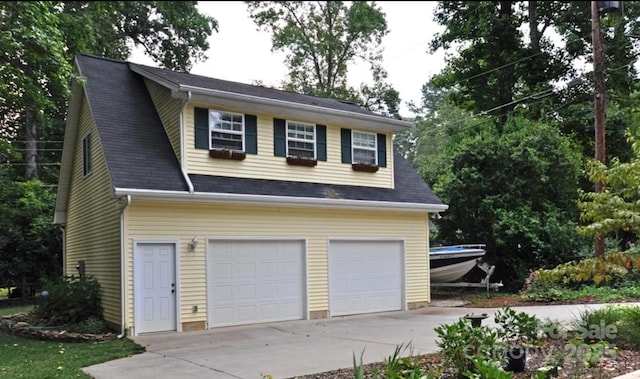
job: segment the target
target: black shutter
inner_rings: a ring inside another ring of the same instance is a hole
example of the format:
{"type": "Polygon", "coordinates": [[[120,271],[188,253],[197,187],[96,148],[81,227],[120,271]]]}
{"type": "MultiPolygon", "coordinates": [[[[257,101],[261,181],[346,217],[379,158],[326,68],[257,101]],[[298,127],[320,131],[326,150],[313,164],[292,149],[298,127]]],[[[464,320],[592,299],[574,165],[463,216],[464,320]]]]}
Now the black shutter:
{"type": "Polygon", "coordinates": [[[342,163],[346,163],[351,164],[352,162],[351,147],[351,130],[342,128],[341,131],[341,147],[342,163]]]}
{"type": "Polygon", "coordinates": [[[326,133],[326,125],[316,125],[316,135],[317,133],[316,139],[317,143],[316,144],[316,157],[318,161],[326,161],[327,159],[326,133]]]}
{"type": "Polygon", "coordinates": [[[245,153],[250,154],[257,154],[257,116],[253,115],[246,114],[244,117],[245,121],[245,153]]]}
{"type": "Polygon", "coordinates": [[[195,118],[195,148],[200,149],[209,149],[209,120],[208,109],[200,108],[194,108],[195,118]]]}
{"type": "Polygon", "coordinates": [[[382,134],[377,134],[378,162],[378,167],[385,167],[387,166],[386,159],[386,135],[382,134]]]}
{"type": "Polygon", "coordinates": [[[278,156],[285,157],[286,155],[286,122],[284,119],[280,119],[274,118],[274,156],[278,156]]]}

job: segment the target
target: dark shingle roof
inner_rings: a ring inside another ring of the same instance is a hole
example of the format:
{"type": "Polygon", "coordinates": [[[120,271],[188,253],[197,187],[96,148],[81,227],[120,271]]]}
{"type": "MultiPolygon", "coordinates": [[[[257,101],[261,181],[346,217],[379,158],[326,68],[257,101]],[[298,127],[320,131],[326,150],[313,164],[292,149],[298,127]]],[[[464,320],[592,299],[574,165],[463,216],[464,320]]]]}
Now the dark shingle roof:
{"type": "Polygon", "coordinates": [[[334,198],[338,199],[372,201],[441,205],[441,200],[436,196],[408,162],[398,153],[394,151],[394,171],[395,189],[356,186],[298,182],[258,179],[233,178],[217,176],[195,175],[190,176],[196,192],[207,192],[231,194],[278,196],[313,198],[334,198]]]}
{"type": "Polygon", "coordinates": [[[114,187],[174,191],[187,191],[188,188],[181,172],[180,165],[174,153],[142,78],[130,71],[127,63],[82,55],[78,55],[77,60],[81,73],[86,79],[84,86],[88,98],[89,104],[98,132],[114,187]]]}
{"type": "Polygon", "coordinates": [[[172,71],[164,69],[136,64],[131,65],[142,69],[156,76],[176,85],[183,85],[245,95],[276,100],[305,105],[311,105],[336,110],[362,114],[383,118],[390,118],[363,109],[360,105],[353,103],[332,99],[300,94],[261,86],[251,85],[180,72],[172,71]]]}
{"type": "MultiPolygon", "coordinates": [[[[188,191],[180,166],[141,76],[131,71],[128,63],[83,55],[78,55],[77,60],[82,75],[86,77],[85,87],[91,109],[98,131],[114,186],[123,189],[141,189],[165,191],[188,191]]],[[[315,198],[335,197],[340,199],[439,205],[443,204],[406,160],[394,151],[394,171],[395,189],[375,188],[359,186],[338,185],[257,179],[249,179],[202,175],[189,175],[196,192],[315,198]]],[[[163,75],[183,83],[196,83],[201,87],[211,85],[231,91],[242,91],[257,96],[278,96],[282,101],[292,96],[299,101],[317,102],[338,109],[354,111],[354,105],[338,102],[334,100],[298,95],[287,92],[206,78],[154,68],[156,75],[163,75]]]]}

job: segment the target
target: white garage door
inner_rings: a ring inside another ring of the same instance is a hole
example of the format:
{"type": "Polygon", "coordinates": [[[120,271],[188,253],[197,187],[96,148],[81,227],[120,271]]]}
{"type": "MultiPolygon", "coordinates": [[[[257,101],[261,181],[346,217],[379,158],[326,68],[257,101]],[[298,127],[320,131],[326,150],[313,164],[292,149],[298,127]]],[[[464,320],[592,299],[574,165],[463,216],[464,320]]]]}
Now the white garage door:
{"type": "Polygon", "coordinates": [[[404,267],[403,260],[403,246],[401,241],[331,241],[329,247],[329,287],[330,315],[335,316],[397,310],[403,309],[403,295],[404,291],[403,278],[404,267]]]}
{"type": "Polygon", "coordinates": [[[208,319],[209,327],[214,327],[299,319],[304,319],[305,280],[304,273],[304,241],[283,241],[267,240],[245,241],[214,240],[209,242],[207,253],[208,319]]]}

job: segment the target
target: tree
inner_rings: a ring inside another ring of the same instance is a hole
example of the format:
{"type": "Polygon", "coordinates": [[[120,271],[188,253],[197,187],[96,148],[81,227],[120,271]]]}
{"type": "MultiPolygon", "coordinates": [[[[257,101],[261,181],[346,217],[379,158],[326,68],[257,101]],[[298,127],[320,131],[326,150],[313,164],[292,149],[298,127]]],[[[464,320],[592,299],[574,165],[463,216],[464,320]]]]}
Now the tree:
{"type": "Polygon", "coordinates": [[[209,48],[207,38],[211,36],[213,31],[218,31],[217,19],[197,12],[197,1],[164,2],[160,1],[126,1],[122,2],[100,1],[81,1],[79,2],[64,2],[60,16],[62,20],[61,26],[68,41],[68,47],[72,58],[76,53],[81,52],[116,59],[124,60],[129,57],[134,46],[142,47],[147,55],[162,67],[175,70],[189,71],[194,63],[208,59],[205,53],[209,48]]]}
{"type": "Polygon", "coordinates": [[[475,134],[466,134],[455,147],[447,151],[452,154],[450,171],[442,173],[433,189],[450,207],[436,223],[438,229],[436,237],[446,243],[466,243],[475,242],[487,244],[487,259],[497,267],[495,276],[505,281],[508,288],[517,289],[531,269],[552,266],[575,257],[576,252],[580,251],[585,241],[577,233],[575,229],[578,211],[576,205],[580,158],[568,139],[561,136],[555,127],[515,117],[509,119],[502,134],[491,127],[477,130],[475,134]]]}
{"type": "Polygon", "coordinates": [[[71,73],[71,63],[67,58],[65,51],[65,36],[60,32],[57,4],[53,2],[3,2],[0,6],[0,48],[2,52],[0,63],[0,96],[5,100],[0,109],[4,137],[24,141],[24,178],[37,178],[38,132],[38,125],[42,124],[44,119],[56,113],[65,102],[69,91],[68,83],[71,73]]]}
{"type": "MultiPolygon", "coordinates": [[[[562,49],[553,47],[545,33],[551,21],[547,15],[554,2],[529,2],[528,11],[521,2],[501,1],[497,2],[483,1],[443,1],[439,3],[433,18],[440,24],[446,26],[446,30],[434,37],[430,44],[431,53],[441,48],[448,51],[447,65],[443,71],[432,78],[431,85],[436,88],[450,89],[449,99],[458,106],[478,114],[494,110],[490,114],[500,117],[499,129],[506,121],[507,115],[515,109],[519,99],[551,90],[550,82],[571,74],[570,66],[562,49]],[[525,41],[523,23],[530,28],[528,45],[525,41]]],[[[528,112],[534,120],[540,117],[540,107],[535,107],[528,112]]]]}
{"type": "MultiPolygon", "coordinates": [[[[640,143],[635,136],[628,132],[628,139],[632,147],[633,155],[626,163],[614,156],[606,165],[594,159],[589,160],[586,171],[586,175],[592,183],[599,182],[607,183],[603,192],[588,192],[580,189],[578,206],[581,212],[580,218],[585,223],[577,228],[580,233],[588,236],[605,235],[618,237],[622,231],[632,234],[634,241],[640,226],[640,143]]],[[[622,245],[623,250],[627,247],[622,245]]]]}
{"type": "Polygon", "coordinates": [[[272,50],[287,52],[286,63],[290,71],[289,80],[285,85],[285,89],[295,92],[356,102],[371,110],[398,117],[399,94],[385,81],[387,74],[380,64],[382,57],[381,40],[388,32],[384,14],[376,7],[375,2],[352,2],[348,7],[342,1],[292,2],[246,1],[250,15],[258,27],[272,34],[272,50]],[[370,65],[374,86],[362,84],[359,91],[347,85],[347,76],[349,64],[360,59],[370,65]]]}
{"type": "Polygon", "coordinates": [[[34,179],[26,181],[12,181],[9,176],[7,166],[0,167],[0,212],[3,216],[0,220],[0,277],[5,285],[11,283],[18,285],[24,282],[32,286],[37,286],[39,279],[52,279],[61,273],[62,253],[60,232],[57,226],[53,224],[53,210],[55,203],[55,191],[50,187],[39,181],[34,179]]]}

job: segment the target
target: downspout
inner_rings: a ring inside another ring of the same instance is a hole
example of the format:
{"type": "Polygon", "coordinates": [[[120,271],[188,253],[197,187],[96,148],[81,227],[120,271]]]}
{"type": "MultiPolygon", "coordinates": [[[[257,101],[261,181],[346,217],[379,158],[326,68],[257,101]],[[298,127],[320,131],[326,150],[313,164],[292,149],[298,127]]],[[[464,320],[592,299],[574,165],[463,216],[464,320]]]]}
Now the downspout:
{"type": "Polygon", "coordinates": [[[64,224],[60,225],[61,236],[62,250],[62,258],[63,260],[62,265],[63,271],[63,275],[67,275],[66,262],[67,262],[66,251],[66,232],[65,225],[67,224],[64,224]]]}
{"type": "Polygon", "coordinates": [[[126,334],[126,330],[125,326],[126,320],[126,283],[125,276],[126,272],[125,263],[125,247],[125,238],[124,213],[127,208],[131,202],[131,195],[125,195],[127,196],[120,199],[125,201],[120,211],[120,219],[121,253],[121,285],[121,333],[116,337],[119,339],[123,338],[126,334]]]}
{"type": "Polygon", "coordinates": [[[185,162],[184,134],[184,111],[187,105],[191,99],[192,95],[191,91],[187,91],[187,98],[182,105],[179,115],[180,141],[180,163],[181,171],[189,190],[189,193],[194,193],[194,188],[192,183],[186,171],[185,162]]]}

